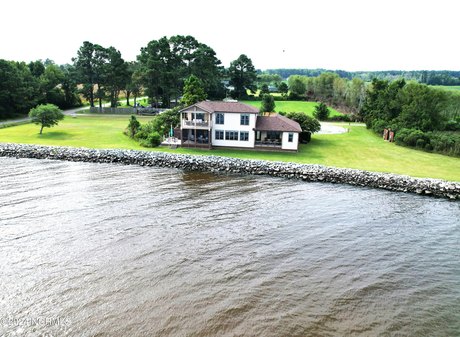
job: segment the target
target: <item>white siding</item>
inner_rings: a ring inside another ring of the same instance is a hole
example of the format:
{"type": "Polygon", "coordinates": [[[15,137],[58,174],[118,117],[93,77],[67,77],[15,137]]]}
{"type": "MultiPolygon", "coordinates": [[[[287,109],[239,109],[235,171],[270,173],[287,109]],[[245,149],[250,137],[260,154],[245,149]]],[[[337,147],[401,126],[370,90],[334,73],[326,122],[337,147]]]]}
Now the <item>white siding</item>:
{"type": "Polygon", "coordinates": [[[240,147],[253,148],[255,143],[255,132],[252,130],[255,128],[256,120],[256,114],[249,114],[249,125],[241,125],[241,113],[224,113],[224,124],[216,124],[216,114],[220,112],[216,112],[212,114],[212,145],[217,146],[240,147]],[[225,140],[225,131],[237,131],[239,140],[239,131],[245,131],[249,133],[249,141],[231,140],[225,140]],[[224,140],[215,140],[215,130],[220,130],[224,131],[224,140]]]}
{"type": "Polygon", "coordinates": [[[300,133],[293,132],[293,140],[292,142],[288,142],[289,132],[283,132],[282,137],[282,146],[281,148],[285,150],[298,150],[299,134],[300,133]]]}

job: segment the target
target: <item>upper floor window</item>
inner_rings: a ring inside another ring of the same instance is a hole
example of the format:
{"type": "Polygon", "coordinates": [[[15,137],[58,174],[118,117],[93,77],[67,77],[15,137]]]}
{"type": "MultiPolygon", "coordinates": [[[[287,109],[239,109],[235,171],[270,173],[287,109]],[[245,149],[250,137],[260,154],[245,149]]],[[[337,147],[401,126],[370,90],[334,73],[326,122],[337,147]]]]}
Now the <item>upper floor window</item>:
{"type": "Polygon", "coordinates": [[[242,122],[239,124],[244,125],[249,125],[249,114],[241,114],[240,121],[242,122]]]}
{"type": "Polygon", "coordinates": [[[224,124],[224,114],[222,113],[217,113],[216,116],[216,122],[214,123],[219,124],[224,124]]]}

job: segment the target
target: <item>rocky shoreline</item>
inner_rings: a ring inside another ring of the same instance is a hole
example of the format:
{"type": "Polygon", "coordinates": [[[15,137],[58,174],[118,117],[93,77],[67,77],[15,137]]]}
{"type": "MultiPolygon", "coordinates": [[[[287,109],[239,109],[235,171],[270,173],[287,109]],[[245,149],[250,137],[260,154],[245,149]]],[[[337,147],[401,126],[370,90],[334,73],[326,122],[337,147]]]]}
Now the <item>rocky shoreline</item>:
{"type": "Polygon", "coordinates": [[[0,157],[31,158],[100,163],[114,163],[175,168],[186,170],[229,173],[234,174],[267,175],[292,179],[298,179],[303,181],[337,183],[383,189],[394,191],[418,194],[453,199],[460,199],[460,182],[452,182],[436,179],[413,178],[408,176],[331,167],[319,165],[264,161],[260,160],[248,160],[215,156],[203,156],[132,150],[112,149],[97,150],[92,149],[3,143],[0,146],[0,157]]]}

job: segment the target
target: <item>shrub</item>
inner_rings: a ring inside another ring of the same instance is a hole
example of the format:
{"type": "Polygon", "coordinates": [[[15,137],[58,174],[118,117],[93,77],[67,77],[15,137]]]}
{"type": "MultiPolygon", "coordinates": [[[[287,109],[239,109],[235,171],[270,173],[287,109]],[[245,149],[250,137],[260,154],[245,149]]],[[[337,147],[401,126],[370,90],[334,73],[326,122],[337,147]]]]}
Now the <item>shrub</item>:
{"type": "Polygon", "coordinates": [[[332,121],[336,121],[351,122],[351,119],[349,115],[344,114],[340,115],[330,116],[328,120],[332,121]]]}
{"type": "Polygon", "coordinates": [[[426,141],[424,139],[420,138],[418,138],[416,142],[416,147],[422,149],[424,149],[426,145],[426,141]]]}
{"type": "Polygon", "coordinates": [[[387,122],[383,120],[377,119],[378,120],[374,120],[371,125],[373,131],[376,133],[380,135],[382,134],[384,129],[389,127],[387,122]]]}
{"type": "Polygon", "coordinates": [[[325,103],[321,102],[319,104],[315,106],[315,110],[313,113],[313,115],[316,119],[321,120],[327,120],[329,116],[330,112],[329,109],[325,103]]]}
{"type": "Polygon", "coordinates": [[[398,145],[415,147],[427,151],[432,151],[443,154],[453,156],[460,156],[460,133],[456,132],[423,132],[417,129],[401,129],[396,133],[395,140],[398,145]]]}
{"type": "Polygon", "coordinates": [[[144,147],[156,147],[160,145],[161,143],[161,137],[159,133],[155,131],[152,132],[147,135],[147,138],[143,139],[140,140],[140,145],[144,147]]]}
{"type": "Polygon", "coordinates": [[[127,128],[126,133],[130,138],[134,138],[134,137],[139,130],[141,126],[139,122],[135,116],[133,115],[132,115],[129,121],[128,127],[127,128]]]}

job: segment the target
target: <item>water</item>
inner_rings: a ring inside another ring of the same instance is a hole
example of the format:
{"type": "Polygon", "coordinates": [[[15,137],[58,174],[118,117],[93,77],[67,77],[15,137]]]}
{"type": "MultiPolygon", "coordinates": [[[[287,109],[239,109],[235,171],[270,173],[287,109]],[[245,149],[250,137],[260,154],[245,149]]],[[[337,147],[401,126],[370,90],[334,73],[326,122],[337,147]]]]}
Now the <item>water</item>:
{"type": "Polygon", "coordinates": [[[379,336],[460,336],[460,203],[406,194],[328,184],[309,183],[264,177],[224,176],[154,168],[38,160],[0,158],[0,335],[13,336],[379,336]]]}

